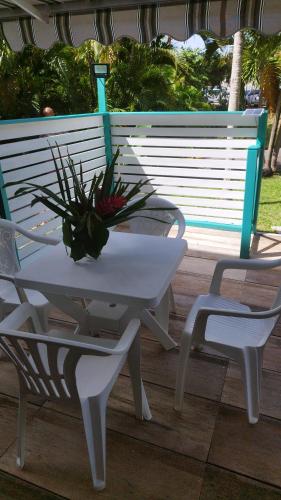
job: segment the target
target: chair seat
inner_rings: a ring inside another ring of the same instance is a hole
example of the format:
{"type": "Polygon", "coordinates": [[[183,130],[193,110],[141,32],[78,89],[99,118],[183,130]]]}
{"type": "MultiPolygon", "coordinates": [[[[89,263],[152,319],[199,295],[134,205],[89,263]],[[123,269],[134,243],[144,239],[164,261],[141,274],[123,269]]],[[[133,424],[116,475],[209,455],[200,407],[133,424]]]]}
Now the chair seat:
{"type": "Polygon", "coordinates": [[[96,396],[102,393],[106,387],[115,382],[115,375],[118,374],[123,364],[125,363],[126,355],[99,356],[82,356],[78,363],[76,371],[76,376],[78,392],[81,399],[96,396]]]}
{"type": "MultiPolygon", "coordinates": [[[[0,295],[6,306],[14,306],[20,304],[20,300],[17,293],[16,289],[13,283],[9,283],[5,282],[5,285],[0,286],[0,295]]],[[[44,295],[39,292],[35,290],[31,290],[25,289],[25,292],[27,296],[29,303],[36,307],[41,306],[48,306],[48,301],[44,295]]]]}
{"type": "MultiPolygon", "coordinates": [[[[206,342],[216,344],[219,349],[220,344],[223,346],[242,348],[247,347],[255,347],[263,345],[268,336],[268,332],[271,331],[276,318],[262,319],[256,319],[238,318],[226,316],[213,316],[208,319],[205,336],[206,342]]],[[[191,310],[186,323],[186,331],[191,332],[199,309],[204,308],[229,309],[239,311],[250,312],[251,310],[248,306],[232,300],[216,295],[209,294],[199,296],[195,302],[191,310]]]]}

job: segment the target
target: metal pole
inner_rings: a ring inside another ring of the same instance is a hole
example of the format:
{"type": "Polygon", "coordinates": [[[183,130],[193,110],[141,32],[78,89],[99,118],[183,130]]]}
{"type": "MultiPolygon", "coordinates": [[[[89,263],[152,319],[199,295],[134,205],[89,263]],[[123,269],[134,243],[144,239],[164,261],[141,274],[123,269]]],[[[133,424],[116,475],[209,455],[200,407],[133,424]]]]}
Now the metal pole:
{"type": "Polygon", "coordinates": [[[106,90],[105,82],[105,78],[101,77],[97,78],[97,82],[98,102],[98,110],[100,113],[104,113],[107,112],[106,90]]]}

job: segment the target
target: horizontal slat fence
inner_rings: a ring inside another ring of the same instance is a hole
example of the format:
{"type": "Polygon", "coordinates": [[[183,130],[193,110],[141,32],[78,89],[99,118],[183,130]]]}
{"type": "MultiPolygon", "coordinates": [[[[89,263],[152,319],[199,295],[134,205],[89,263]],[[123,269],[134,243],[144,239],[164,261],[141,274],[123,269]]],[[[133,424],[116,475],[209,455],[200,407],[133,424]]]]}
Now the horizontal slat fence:
{"type": "MultiPolygon", "coordinates": [[[[0,172],[4,182],[28,180],[48,187],[57,194],[59,190],[50,146],[54,147],[54,155],[58,157],[57,144],[60,149],[64,163],[69,152],[78,171],[82,162],[85,183],[90,182],[94,174],[105,168],[107,158],[119,148],[120,154],[116,167],[116,177],[122,175],[123,180],[135,184],[140,180],[149,179],[149,183],[142,190],[146,193],[154,189],[158,195],[175,203],[183,211],[187,224],[241,231],[241,255],[247,256],[251,234],[256,221],[263,147],[266,127],[266,116],[245,115],[239,112],[128,113],[94,114],[24,120],[0,121],[0,172]]],[[[18,186],[11,186],[2,192],[2,200],[7,217],[21,224],[25,229],[46,235],[61,235],[61,220],[43,206],[37,205],[31,208],[32,193],[15,197],[18,186]]],[[[20,260],[27,262],[43,246],[18,235],[17,242],[20,260]]]]}
{"type": "Polygon", "coordinates": [[[257,132],[257,117],[235,113],[111,113],[111,130],[113,150],[120,149],[120,156],[118,160],[117,176],[121,175],[126,181],[134,183],[141,179],[150,179],[149,184],[143,191],[155,189],[158,195],[171,201],[180,207],[188,222],[202,222],[206,225],[220,224],[235,228],[242,227],[248,148],[256,144],[257,132]]]}
{"type": "MultiPolygon", "coordinates": [[[[94,174],[104,169],[106,164],[103,116],[98,114],[71,117],[33,120],[20,120],[13,123],[0,123],[0,163],[4,182],[27,181],[46,186],[57,194],[59,190],[53,159],[50,148],[52,146],[56,159],[59,155],[56,145],[58,145],[65,165],[68,151],[74,161],[76,170],[80,171],[80,161],[82,163],[85,182],[90,182],[94,174]]],[[[20,224],[26,229],[44,235],[61,236],[61,220],[43,206],[38,204],[31,208],[30,203],[33,197],[31,194],[14,197],[19,185],[6,188],[7,201],[11,219],[20,224]]],[[[20,261],[30,259],[33,254],[43,247],[40,243],[33,242],[25,237],[17,236],[17,244],[20,261]]]]}

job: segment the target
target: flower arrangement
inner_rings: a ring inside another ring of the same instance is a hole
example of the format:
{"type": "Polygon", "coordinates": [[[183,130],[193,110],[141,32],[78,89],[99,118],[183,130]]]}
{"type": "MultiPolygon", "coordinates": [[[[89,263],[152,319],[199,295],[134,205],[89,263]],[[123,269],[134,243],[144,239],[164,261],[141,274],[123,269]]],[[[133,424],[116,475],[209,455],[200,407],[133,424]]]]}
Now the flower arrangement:
{"type": "MultiPolygon", "coordinates": [[[[81,162],[78,174],[73,160],[68,153],[65,163],[62,156],[58,146],[58,159],[56,159],[52,147],[51,150],[56,172],[60,194],[56,194],[46,186],[41,186],[32,182],[23,182],[24,186],[15,191],[16,196],[32,193],[34,197],[30,206],[41,203],[62,218],[63,241],[66,246],[70,248],[70,255],[74,261],[78,261],[87,255],[97,259],[108,240],[109,234],[108,228],[129,220],[137,215],[138,210],[145,210],[146,201],[155,191],[146,194],[134,201],[133,199],[150,180],[140,181],[130,187],[130,183],[123,182],[120,176],[114,183],[114,167],[119,154],[119,149],[115,154],[110,164],[108,164],[104,171],[94,175],[92,181],[86,183],[83,178],[83,170],[81,162]],[[42,194],[36,194],[39,190],[42,194]]],[[[18,184],[17,182],[6,183],[6,186],[18,184]]]]}

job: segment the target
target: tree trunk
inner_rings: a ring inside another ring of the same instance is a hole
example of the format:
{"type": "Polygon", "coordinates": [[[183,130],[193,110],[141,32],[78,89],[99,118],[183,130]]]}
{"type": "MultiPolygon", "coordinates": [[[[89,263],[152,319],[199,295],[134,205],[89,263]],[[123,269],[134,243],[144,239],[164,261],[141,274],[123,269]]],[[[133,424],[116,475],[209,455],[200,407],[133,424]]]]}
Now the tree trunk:
{"type": "Polygon", "coordinates": [[[230,93],[229,98],[228,111],[235,111],[239,110],[240,104],[241,81],[242,67],[243,40],[243,34],[240,30],[239,32],[235,33],[234,38],[233,52],[230,85],[230,93]]]}
{"type": "MultiPolygon", "coordinates": [[[[271,131],[270,137],[267,154],[267,157],[263,171],[264,176],[265,175],[272,175],[273,171],[272,165],[272,161],[274,146],[276,139],[278,127],[281,111],[281,91],[279,91],[278,99],[277,102],[276,111],[271,131]]],[[[278,157],[278,153],[277,151],[277,155],[278,157]]]]}
{"type": "Polygon", "coordinates": [[[281,124],[279,121],[279,126],[278,130],[276,134],[275,142],[273,150],[272,158],[271,163],[271,168],[274,174],[278,169],[278,155],[280,150],[281,144],[281,124]]]}

